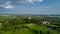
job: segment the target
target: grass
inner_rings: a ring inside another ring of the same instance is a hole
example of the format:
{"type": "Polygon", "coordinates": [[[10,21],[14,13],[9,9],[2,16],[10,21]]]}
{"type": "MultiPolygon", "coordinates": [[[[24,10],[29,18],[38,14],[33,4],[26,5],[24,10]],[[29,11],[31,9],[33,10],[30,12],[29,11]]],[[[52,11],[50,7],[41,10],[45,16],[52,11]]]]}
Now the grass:
{"type": "Polygon", "coordinates": [[[46,29],[45,27],[37,25],[32,25],[34,24],[28,26],[29,28],[37,30],[37,31],[42,30],[44,34],[45,33],[48,31],[50,31],[50,34],[57,34],[57,33],[46,29]]]}
{"type": "Polygon", "coordinates": [[[17,30],[16,29],[15,34],[35,34],[34,30],[32,33],[32,30],[28,28],[23,28],[19,30],[17,30]]]}
{"type": "MultiPolygon", "coordinates": [[[[44,32],[42,33],[46,33],[48,31],[50,30],[47,30],[45,27],[34,24],[27,24],[23,25],[28,27],[26,29],[25,27],[20,29],[15,30],[14,34],[38,34],[38,31],[41,30],[44,32]]],[[[13,34],[13,32],[11,31],[6,31],[0,30],[0,34],[13,34]]],[[[50,31],[50,33],[51,34],[57,34],[57,33],[50,31]]]]}

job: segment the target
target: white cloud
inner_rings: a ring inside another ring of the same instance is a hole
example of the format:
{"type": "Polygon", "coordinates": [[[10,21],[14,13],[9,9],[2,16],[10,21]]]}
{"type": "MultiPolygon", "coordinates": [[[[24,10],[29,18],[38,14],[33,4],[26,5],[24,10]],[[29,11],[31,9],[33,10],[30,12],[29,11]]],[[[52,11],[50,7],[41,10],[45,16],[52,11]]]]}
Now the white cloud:
{"type": "Polygon", "coordinates": [[[43,2],[43,0],[32,0],[38,2],[43,2]]]}
{"type": "Polygon", "coordinates": [[[33,3],[33,0],[27,0],[27,2],[32,3],[33,3]]]}
{"type": "Polygon", "coordinates": [[[28,3],[33,4],[35,2],[43,2],[43,0],[23,0],[19,2],[21,3],[28,3]],[[24,2],[22,2],[22,1],[23,1],[24,2]]]}
{"type": "Polygon", "coordinates": [[[43,2],[43,0],[27,0],[29,3],[33,3],[34,1],[37,2],[43,2]]]}
{"type": "Polygon", "coordinates": [[[43,2],[43,0],[39,0],[37,1],[43,2]]]}
{"type": "Polygon", "coordinates": [[[6,3],[2,4],[1,3],[1,7],[8,9],[11,9],[15,7],[9,3],[11,2],[7,1],[6,3]]]}

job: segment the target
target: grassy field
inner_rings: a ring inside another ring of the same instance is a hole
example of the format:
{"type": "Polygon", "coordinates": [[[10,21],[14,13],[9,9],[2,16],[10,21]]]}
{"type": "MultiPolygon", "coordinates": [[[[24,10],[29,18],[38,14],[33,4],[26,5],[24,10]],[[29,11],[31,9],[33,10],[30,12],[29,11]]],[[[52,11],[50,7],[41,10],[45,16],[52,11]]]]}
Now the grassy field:
{"type": "Polygon", "coordinates": [[[51,31],[46,29],[45,27],[34,24],[25,24],[23,28],[15,30],[15,32],[11,31],[6,31],[0,30],[0,34],[40,34],[39,32],[40,30],[44,33],[42,34],[46,34],[48,30],[49,31],[50,31],[50,34],[58,34],[56,33],[51,31]]]}

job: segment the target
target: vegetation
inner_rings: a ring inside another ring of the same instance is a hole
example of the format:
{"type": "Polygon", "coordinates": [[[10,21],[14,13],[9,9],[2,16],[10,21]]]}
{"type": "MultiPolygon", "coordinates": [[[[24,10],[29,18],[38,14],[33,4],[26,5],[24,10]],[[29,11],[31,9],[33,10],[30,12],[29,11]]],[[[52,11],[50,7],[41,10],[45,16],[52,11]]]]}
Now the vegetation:
{"type": "Polygon", "coordinates": [[[31,17],[27,16],[22,16],[16,15],[12,15],[8,16],[10,15],[4,16],[0,15],[0,34],[58,34],[60,33],[56,33],[60,31],[60,17],[56,17],[44,16],[38,16],[40,17],[36,16],[29,16],[31,17]],[[55,32],[51,30],[47,29],[47,27],[53,28],[51,29],[58,31],[56,32],[55,32]],[[51,24],[44,24],[40,22],[47,22],[51,24]]]}

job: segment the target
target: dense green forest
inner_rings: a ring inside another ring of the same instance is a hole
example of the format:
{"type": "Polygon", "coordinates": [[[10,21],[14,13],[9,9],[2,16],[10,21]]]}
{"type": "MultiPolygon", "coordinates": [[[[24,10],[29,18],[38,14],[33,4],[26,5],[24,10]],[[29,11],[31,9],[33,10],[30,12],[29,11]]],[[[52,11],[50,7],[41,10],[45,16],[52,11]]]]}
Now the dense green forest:
{"type": "Polygon", "coordinates": [[[41,16],[35,15],[34,16],[28,15],[22,15],[24,16],[20,15],[0,15],[0,34],[60,34],[60,16],[48,16],[42,15],[44,16],[40,15],[41,16]]]}

